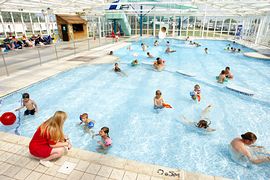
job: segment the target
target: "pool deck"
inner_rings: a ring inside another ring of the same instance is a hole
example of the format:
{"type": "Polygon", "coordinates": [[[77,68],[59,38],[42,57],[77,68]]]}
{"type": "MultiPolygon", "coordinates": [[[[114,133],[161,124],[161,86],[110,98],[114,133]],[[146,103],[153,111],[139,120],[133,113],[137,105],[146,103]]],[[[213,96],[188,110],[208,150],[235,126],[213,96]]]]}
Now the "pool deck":
{"type": "Polygon", "coordinates": [[[40,164],[39,161],[33,158],[29,155],[28,146],[30,138],[2,132],[0,132],[0,180],[7,180],[15,179],[20,180],[48,180],[53,179],[57,180],[59,179],[82,180],[157,180],[171,179],[188,180],[227,180],[226,178],[210,176],[206,175],[189,172],[181,170],[148,164],[116,157],[73,148],[66,155],[55,161],[52,161],[53,165],[52,167],[48,168],[40,164]],[[73,163],[76,165],[73,171],[69,175],[57,172],[64,163],[65,162],[73,163]]]}
{"type": "MultiPolygon", "coordinates": [[[[28,146],[30,138],[2,132],[0,131],[0,180],[19,179],[26,179],[33,180],[38,179],[42,180],[57,179],[70,179],[74,180],[79,179],[85,179],[89,180],[93,179],[98,180],[116,179],[131,180],[153,180],[170,179],[193,180],[226,180],[227,178],[212,176],[176,169],[138,162],[108,155],[92,152],[74,148],[66,155],[54,162],[54,165],[50,168],[40,165],[38,160],[34,159],[29,155],[28,146]],[[65,161],[77,164],[76,165],[75,169],[68,175],[57,172],[60,167],[65,161]]],[[[40,81],[44,80],[61,72],[77,67],[90,64],[112,63],[118,60],[118,57],[106,55],[108,50],[116,50],[130,44],[126,42],[118,42],[120,43],[110,44],[77,54],[62,58],[57,61],[51,61],[46,63],[41,66],[31,67],[31,69],[23,69],[11,74],[10,76],[0,76],[0,98],[15,91],[26,87],[40,81]]]]}

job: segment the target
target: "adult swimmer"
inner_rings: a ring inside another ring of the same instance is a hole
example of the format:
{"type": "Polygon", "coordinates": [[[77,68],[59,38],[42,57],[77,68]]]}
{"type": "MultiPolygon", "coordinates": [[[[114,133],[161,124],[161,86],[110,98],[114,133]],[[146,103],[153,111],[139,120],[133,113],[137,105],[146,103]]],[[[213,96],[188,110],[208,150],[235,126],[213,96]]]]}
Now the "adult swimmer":
{"type": "Polygon", "coordinates": [[[263,153],[264,149],[262,146],[258,146],[252,145],[256,142],[257,138],[255,134],[251,132],[245,132],[247,133],[241,135],[241,138],[238,138],[238,137],[232,140],[230,144],[230,152],[234,161],[241,163],[245,163],[250,162],[254,164],[258,164],[268,162],[270,162],[270,153],[268,152],[264,152],[263,153]]]}

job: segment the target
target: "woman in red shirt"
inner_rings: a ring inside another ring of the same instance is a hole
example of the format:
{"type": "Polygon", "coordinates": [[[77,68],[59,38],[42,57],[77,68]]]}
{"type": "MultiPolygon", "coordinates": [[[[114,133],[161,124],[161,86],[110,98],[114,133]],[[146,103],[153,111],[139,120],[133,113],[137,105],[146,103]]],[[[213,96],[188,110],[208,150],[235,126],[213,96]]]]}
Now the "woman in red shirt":
{"type": "Polygon", "coordinates": [[[63,129],[63,125],[67,117],[66,113],[62,111],[56,111],[55,114],[46,121],[39,126],[32,139],[30,142],[29,147],[30,153],[35,157],[39,159],[41,164],[48,167],[52,166],[52,164],[50,160],[58,158],[62,156],[66,151],[66,149],[70,149],[71,148],[71,144],[69,140],[64,136],[63,129]]]}

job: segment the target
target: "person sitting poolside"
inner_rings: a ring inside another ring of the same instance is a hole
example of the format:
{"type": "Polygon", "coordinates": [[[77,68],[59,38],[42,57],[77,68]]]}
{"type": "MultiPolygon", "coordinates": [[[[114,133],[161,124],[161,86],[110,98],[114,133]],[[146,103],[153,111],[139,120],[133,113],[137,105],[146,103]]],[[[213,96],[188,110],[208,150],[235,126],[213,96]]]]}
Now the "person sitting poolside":
{"type": "Polygon", "coordinates": [[[133,66],[135,66],[139,64],[138,60],[137,59],[131,62],[132,67],[133,66]]]}
{"type": "Polygon", "coordinates": [[[166,62],[164,61],[160,58],[159,57],[156,59],[156,62],[154,62],[153,66],[155,66],[153,67],[159,71],[162,71],[164,69],[165,65],[164,63],[166,62]]]}
{"type": "Polygon", "coordinates": [[[170,47],[167,47],[166,51],[164,52],[167,53],[172,53],[177,51],[175,50],[171,50],[170,47]]]}
{"type": "Polygon", "coordinates": [[[233,75],[230,70],[230,67],[226,67],[225,70],[225,74],[226,78],[231,79],[233,79],[233,75]]]}
{"type": "Polygon", "coordinates": [[[113,51],[110,51],[108,55],[113,55],[113,51]]]}
{"type": "Polygon", "coordinates": [[[262,146],[258,146],[252,145],[256,142],[257,138],[255,134],[251,132],[245,132],[247,133],[241,135],[241,138],[238,137],[232,140],[230,144],[230,152],[233,160],[241,164],[247,165],[246,163],[250,162],[254,164],[258,164],[263,163],[270,162],[270,156],[269,152],[264,151],[262,146]],[[256,154],[262,154],[257,156],[256,155],[256,154]]]}
{"type": "Polygon", "coordinates": [[[217,79],[219,80],[216,82],[220,83],[224,83],[225,79],[226,79],[225,70],[222,70],[217,79]]]}
{"type": "Polygon", "coordinates": [[[149,53],[151,52],[147,52],[148,59],[149,58],[154,58],[154,56],[149,53]]]}
{"type": "Polygon", "coordinates": [[[206,130],[207,132],[211,132],[216,130],[211,128],[208,126],[212,123],[211,122],[209,119],[208,115],[210,111],[210,110],[212,107],[212,105],[209,105],[201,112],[200,119],[197,123],[195,121],[187,119],[185,116],[182,116],[182,118],[186,124],[195,125],[195,127],[206,130]]]}
{"type": "Polygon", "coordinates": [[[187,36],[185,40],[188,41],[189,41],[189,36],[187,36]]]}

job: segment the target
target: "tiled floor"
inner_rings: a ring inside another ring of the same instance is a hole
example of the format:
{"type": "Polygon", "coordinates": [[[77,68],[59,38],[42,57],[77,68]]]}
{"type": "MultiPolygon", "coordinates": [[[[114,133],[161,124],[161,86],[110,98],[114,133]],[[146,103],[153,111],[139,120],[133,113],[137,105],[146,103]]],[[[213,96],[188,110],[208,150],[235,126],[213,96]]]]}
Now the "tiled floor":
{"type": "MultiPolygon", "coordinates": [[[[30,139],[25,137],[15,135],[7,133],[0,132],[0,180],[19,179],[39,180],[62,179],[103,180],[113,179],[120,180],[155,180],[170,179],[193,180],[225,180],[225,178],[211,176],[188,172],[182,170],[152,165],[129,160],[111,156],[73,148],[67,155],[53,162],[53,166],[49,168],[40,165],[38,160],[34,159],[29,155],[28,146],[30,139]],[[58,172],[59,169],[65,161],[77,164],[76,165],[75,169],[68,175],[58,172]]],[[[119,59],[116,57],[106,55],[108,49],[113,50],[129,45],[123,42],[111,45],[108,45],[80,53],[75,56],[73,55],[63,58],[58,61],[51,61],[46,63],[41,66],[31,67],[31,69],[22,69],[13,74],[8,77],[4,76],[0,77],[0,97],[44,79],[66,70],[89,63],[111,63],[119,59]],[[89,62],[83,61],[67,61],[78,56],[96,57],[89,62]]]]}
{"type": "Polygon", "coordinates": [[[51,179],[90,180],[150,180],[177,179],[186,180],[224,180],[226,178],[210,176],[188,172],[182,170],[146,164],[116,157],[96,153],[73,148],[69,151],[67,155],[53,162],[53,167],[48,168],[38,163],[40,162],[30,156],[28,150],[28,146],[30,138],[23,137],[7,133],[0,132],[0,179],[5,180],[12,179],[25,180],[51,179]],[[76,165],[73,171],[69,174],[65,174],[57,172],[64,163],[67,162],[75,163],[76,165]]]}

